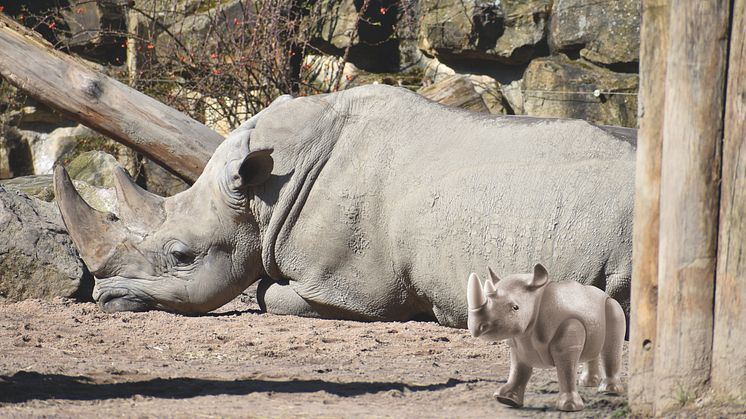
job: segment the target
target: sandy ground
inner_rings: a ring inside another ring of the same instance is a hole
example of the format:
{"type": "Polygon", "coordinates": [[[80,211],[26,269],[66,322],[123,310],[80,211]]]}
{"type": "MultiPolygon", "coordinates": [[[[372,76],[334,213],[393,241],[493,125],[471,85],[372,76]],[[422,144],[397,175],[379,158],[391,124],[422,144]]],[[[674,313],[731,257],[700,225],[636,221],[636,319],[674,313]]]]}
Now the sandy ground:
{"type": "Polygon", "coordinates": [[[558,417],[587,418],[627,416],[626,398],[596,395],[595,389],[581,388],[587,409],[581,413],[563,414],[554,409],[558,388],[554,370],[536,370],[528,389],[524,409],[512,409],[497,403],[491,395],[506,380],[508,369],[508,349],[503,343],[491,344],[474,339],[466,331],[447,328],[431,323],[367,323],[286,317],[259,313],[250,295],[244,295],[214,313],[196,318],[161,312],[105,314],[92,303],[77,303],[69,300],[0,302],[0,417],[52,416],[57,417],[400,417],[558,417]]]}

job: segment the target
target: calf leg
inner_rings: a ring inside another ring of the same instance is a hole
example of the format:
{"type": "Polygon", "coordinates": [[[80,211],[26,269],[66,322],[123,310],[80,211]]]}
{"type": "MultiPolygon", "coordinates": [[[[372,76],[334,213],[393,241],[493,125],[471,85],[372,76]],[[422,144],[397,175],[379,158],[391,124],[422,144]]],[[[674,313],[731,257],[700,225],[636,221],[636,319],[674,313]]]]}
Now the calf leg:
{"type": "Polygon", "coordinates": [[[626,323],[624,313],[620,305],[614,299],[607,299],[606,304],[606,334],[602,350],[601,357],[602,368],[605,374],[605,378],[601,382],[598,388],[598,391],[605,394],[619,394],[623,393],[623,387],[619,378],[619,374],[622,361],[622,347],[624,339],[626,327],[626,323]]]}
{"type": "Polygon", "coordinates": [[[588,361],[584,364],[584,368],[579,381],[580,385],[586,387],[595,387],[599,385],[601,381],[600,366],[600,357],[598,357],[588,361]]]}
{"type": "Polygon", "coordinates": [[[558,373],[558,381],[560,389],[560,395],[557,405],[557,409],[563,411],[579,411],[583,409],[584,405],[582,399],[576,389],[576,376],[578,363],[585,343],[586,337],[585,329],[581,322],[576,319],[570,319],[562,323],[558,329],[556,334],[549,345],[549,350],[558,373]]]}
{"type": "Polygon", "coordinates": [[[511,363],[508,382],[502,386],[494,393],[494,397],[501,403],[514,407],[522,407],[523,403],[526,386],[532,373],[532,368],[528,365],[520,362],[514,352],[516,349],[511,349],[510,357],[511,363]]]}

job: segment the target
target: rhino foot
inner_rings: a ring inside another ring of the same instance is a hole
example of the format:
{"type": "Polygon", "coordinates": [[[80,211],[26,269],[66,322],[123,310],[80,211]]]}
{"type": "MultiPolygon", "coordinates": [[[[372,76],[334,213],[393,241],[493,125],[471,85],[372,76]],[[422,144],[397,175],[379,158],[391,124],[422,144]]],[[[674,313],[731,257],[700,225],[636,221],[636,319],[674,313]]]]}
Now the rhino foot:
{"type": "Polygon", "coordinates": [[[598,386],[601,382],[601,378],[599,374],[594,374],[584,371],[581,375],[579,381],[579,385],[586,387],[594,387],[598,386]]]}
{"type": "Polygon", "coordinates": [[[584,404],[582,399],[577,391],[572,391],[574,392],[561,393],[558,401],[556,406],[558,410],[563,411],[571,412],[576,411],[580,411],[584,409],[584,404]]]}
{"type": "Polygon", "coordinates": [[[598,392],[607,395],[620,395],[624,393],[624,389],[619,379],[617,378],[604,378],[601,382],[598,388],[598,392]]]}
{"type": "Polygon", "coordinates": [[[515,390],[516,389],[504,385],[496,392],[493,395],[497,401],[503,404],[507,405],[511,407],[518,408],[523,406],[523,393],[515,390]]]}

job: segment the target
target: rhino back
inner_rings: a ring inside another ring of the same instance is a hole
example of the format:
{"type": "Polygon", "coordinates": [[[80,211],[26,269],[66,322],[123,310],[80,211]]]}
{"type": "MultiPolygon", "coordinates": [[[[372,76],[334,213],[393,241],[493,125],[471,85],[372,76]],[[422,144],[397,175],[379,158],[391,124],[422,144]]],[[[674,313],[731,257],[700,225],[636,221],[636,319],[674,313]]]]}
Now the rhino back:
{"type": "Polygon", "coordinates": [[[323,118],[333,115],[332,129],[322,131],[314,141],[329,144],[325,164],[311,188],[286,240],[277,247],[278,257],[309,298],[331,298],[332,303],[373,314],[372,318],[408,317],[430,311],[444,324],[463,326],[466,322],[465,282],[470,272],[492,266],[497,272],[521,272],[540,261],[560,277],[587,283],[597,281],[612,271],[628,272],[631,255],[631,217],[634,174],[634,149],[628,132],[610,132],[582,121],[480,116],[437,105],[399,88],[374,87],[354,89],[335,96],[334,112],[327,112],[323,118]]]}

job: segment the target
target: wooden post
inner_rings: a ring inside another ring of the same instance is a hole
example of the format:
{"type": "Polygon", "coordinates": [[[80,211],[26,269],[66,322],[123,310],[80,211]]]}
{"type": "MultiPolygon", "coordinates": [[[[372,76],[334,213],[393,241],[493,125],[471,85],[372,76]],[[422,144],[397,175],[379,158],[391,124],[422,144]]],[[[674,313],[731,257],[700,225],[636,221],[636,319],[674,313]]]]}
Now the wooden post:
{"type": "Polygon", "coordinates": [[[725,106],[725,118],[719,230],[718,260],[712,364],[712,387],[717,398],[746,403],[746,315],[746,31],[746,0],[735,0],[733,4],[729,67],[725,106]]]}
{"type": "Polygon", "coordinates": [[[710,376],[712,345],[719,191],[725,71],[728,34],[728,10],[730,2],[725,0],[710,1],[672,0],[667,58],[665,113],[661,169],[660,216],[657,323],[657,341],[655,357],[656,413],[661,413],[696,400],[705,392],[710,376]]]}
{"type": "Polygon", "coordinates": [[[629,347],[630,359],[629,403],[633,413],[640,415],[652,415],[655,411],[655,389],[654,368],[656,337],[659,228],[659,211],[662,135],[664,116],[666,65],[666,54],[668,39],[669,0],[644,0],[642,4],[640,66],[639,124],[637,150],[632,285],[631,290],[630,343],[629,347]]]}
{"type": "Polygon", "coordinates": [[[221,135],[186,115],[155,100],[103,74],[92,69],[81,61],[58,51],[32,31],[27,29],[0,13],[0,75],[23,91],[73,119],[142,153],[188,182],[196,180],[215,149],[223,139],[221,135]]]}

